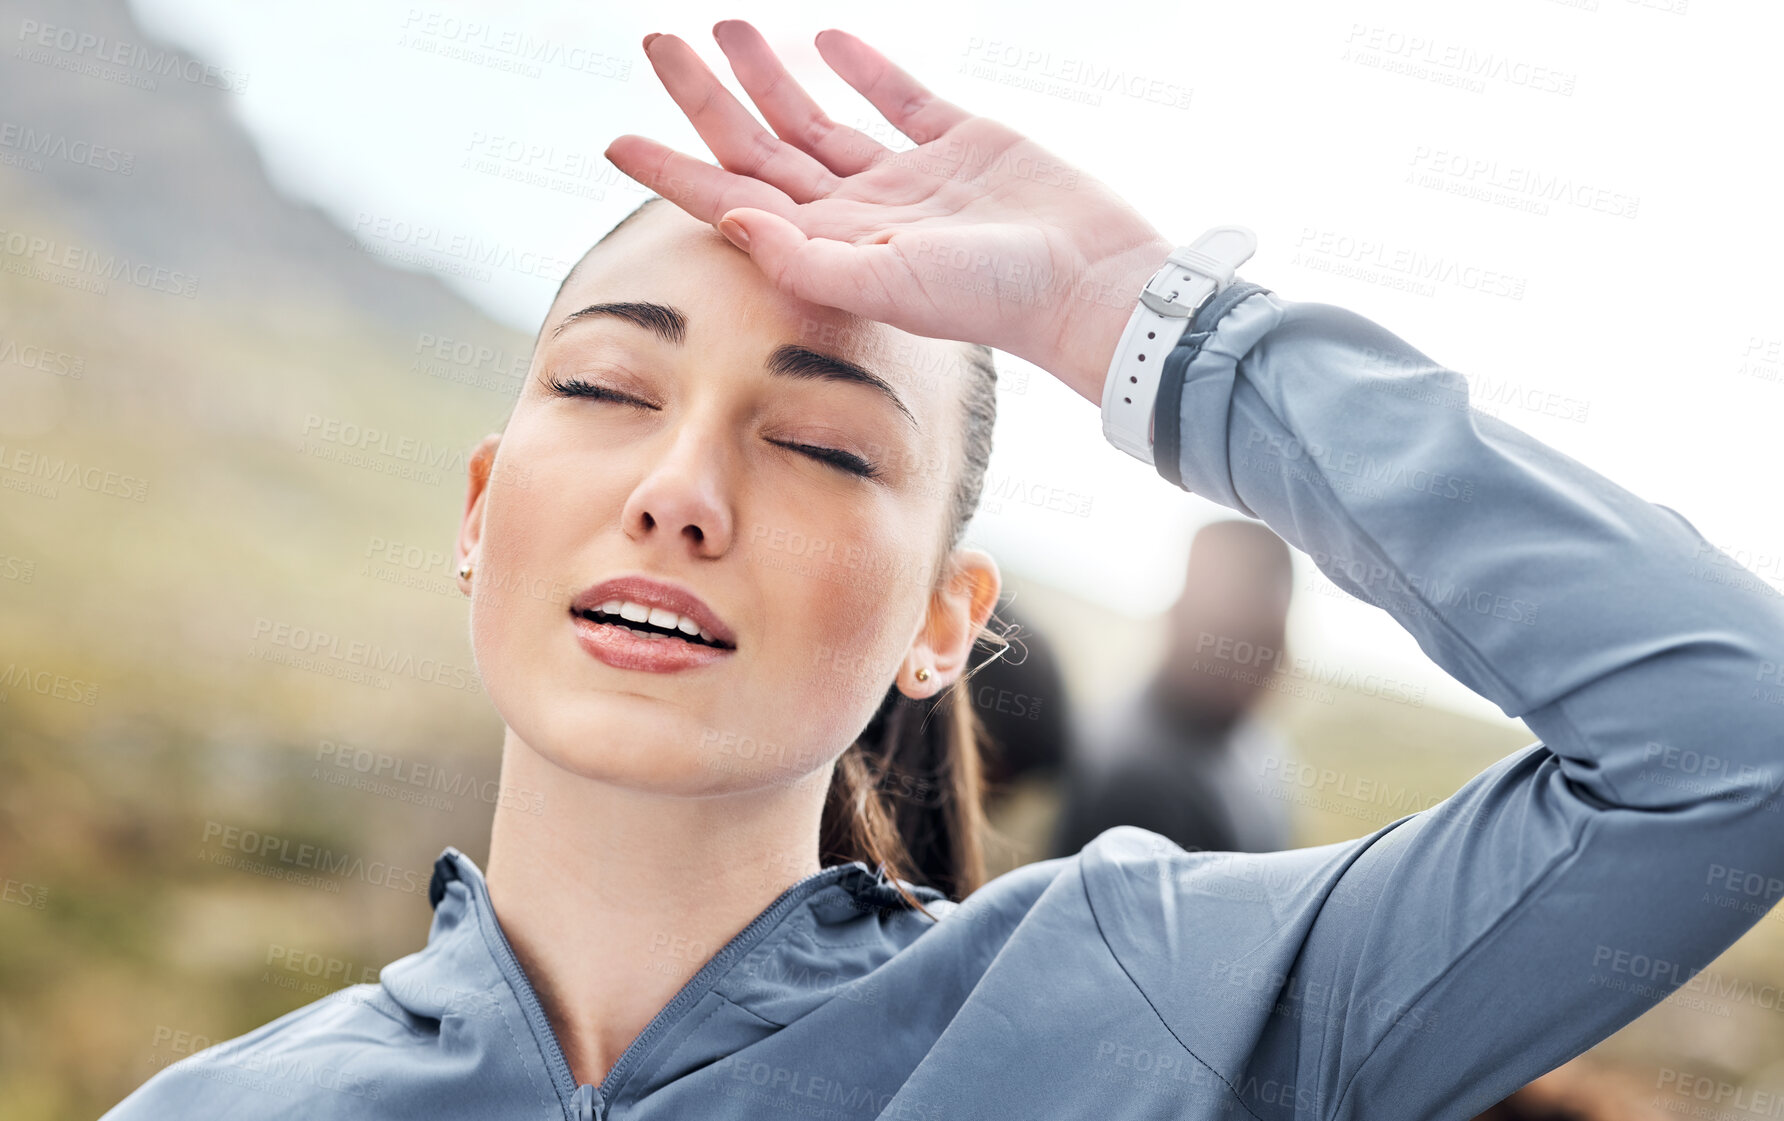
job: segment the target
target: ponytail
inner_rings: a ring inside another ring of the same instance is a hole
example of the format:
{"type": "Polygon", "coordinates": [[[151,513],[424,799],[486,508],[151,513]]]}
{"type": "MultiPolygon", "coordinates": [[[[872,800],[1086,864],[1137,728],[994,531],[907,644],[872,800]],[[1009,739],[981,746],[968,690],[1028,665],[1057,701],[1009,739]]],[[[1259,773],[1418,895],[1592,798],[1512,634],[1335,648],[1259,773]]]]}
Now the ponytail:
{"type": "Polygon", "coordinates": [[[984,841],[988,827],[983,805],[983,750],[989,739],[970,699],[969,673],[932,697],[912,700],[892,685],[863,733],[837,760],[823,812],[820,834],[821,863],[860,861],[883,872],[914,908],[930,914],[897,880],[930,885],[958,902],[983,884],[986,874],[984,841]]]}

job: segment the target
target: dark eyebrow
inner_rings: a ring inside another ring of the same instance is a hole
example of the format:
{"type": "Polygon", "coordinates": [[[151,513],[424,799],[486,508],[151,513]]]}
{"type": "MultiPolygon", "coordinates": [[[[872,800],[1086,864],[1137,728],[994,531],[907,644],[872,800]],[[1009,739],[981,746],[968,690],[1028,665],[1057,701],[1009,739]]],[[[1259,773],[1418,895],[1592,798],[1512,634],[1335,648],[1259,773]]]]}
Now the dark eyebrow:
{"type": "Polygon", "coordinates": [[[677,345],[684,343],[686,331],[686,316],[676,308],[649,302],[610,302],[587,306],[566,316],[552,332],[554,338],[571,323],[583,319],[604,316],[619,318],[650,330],[666,342],[677,345]]]}
{"type": "MultiPolygon", "coordinates": [[[[914,415],[888,381],[858,364],[795,344],[783,344],[772,352],[764,366],[771,375],[802,379],[819,379],[852,382],[869,386],[890,400],[907,418],[913,427],[921,429],[914,415]]],[[[618,318],[649,330],[666,342],[677,346],[686,343],[687,315],[675,307],[649,302],[610,302],[587,306],[566,316],[551,333],[554,338],[571,323],[579,320],[600,317],[618,318]]]]}
{"type": "Polygon", "coordinates": [[[860,383],[875,389],[891,401],[907,418],[915,429],[921,427],[910,410],[889,383],[878,375],[852,362],[793,344],[785,344],[776,348],[765,364],[770,374],[803,379],[824,379],[860,383]]]}

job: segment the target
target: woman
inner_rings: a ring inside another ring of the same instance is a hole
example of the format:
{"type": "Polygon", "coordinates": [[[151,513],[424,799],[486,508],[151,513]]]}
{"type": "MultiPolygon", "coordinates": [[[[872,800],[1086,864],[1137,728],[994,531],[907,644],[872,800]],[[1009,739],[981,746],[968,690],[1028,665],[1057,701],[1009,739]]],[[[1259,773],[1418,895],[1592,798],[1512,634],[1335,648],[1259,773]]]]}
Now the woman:
{"type": "Polygon", "coordinates": [[[938,756],[892,786],[903,828],[868,813],[877,776],[854,743],[873,723],[959,683],[1000,589],[995,563],[958,543],[988,455],[991,371],[976,346],[1022,355],[1097,403],[1134,301],[1174,244],[1103,187],[1006,128],[941,101],[858,39],[827,30],[816,41],[827,62],[920,146],[902,157],[823,117],[747,23],[724,21],[714,34],[779,140],[763,133],[679,38],[646,38],[651,63],[724,167],[714,168],[635,136],[614,141],[608,158],[671,202],[645,206],[573,270],[545,318],[526,386],[503,433],[478,447],[459,539],[477,663],[506,725],[503,782],[549,793],[541,814],[499,806],[485,875],[454,848],[436,862],[429,944],[381,974],[160,1072],[111,1117],[880,1117],[1468,1117],[1623,1026],[1729,945],[1784,892],[1779,800],[1784,607],[1778,596],[1690,577],[1691,566],[1719,556],[1682,516],[1638,497],[1507,424],[1449,406],[1466,383],[1366,318],[1236,282],[1200,309],[1165,368],[1156,421],[1156,467],[1168,481],[1264,521],[1349,591],[1391,612],[1439,664],[1541,736],[1437,805],[1351,842],[1270,854],[1191,853],[1133,826],[1106,830],[1080,852],[974,882],[972,752],[963,732],[897,731],[885,753],[927,742],[938,756]],[[895,832],[955,872],[950,892],[903,878],[895,832]],[[1715,763],[1680,783],[1679,752],[1715,763]],[[1653,987],[1620,983],[1636,955],[1653,987]]]}

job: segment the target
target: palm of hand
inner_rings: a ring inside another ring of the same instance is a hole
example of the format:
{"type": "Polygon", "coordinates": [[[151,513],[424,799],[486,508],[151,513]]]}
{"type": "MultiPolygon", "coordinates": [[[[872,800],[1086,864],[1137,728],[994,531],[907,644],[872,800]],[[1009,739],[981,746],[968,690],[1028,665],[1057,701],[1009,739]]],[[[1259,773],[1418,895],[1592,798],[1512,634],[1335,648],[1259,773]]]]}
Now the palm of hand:
{"type": "Polygon", "coordinates": [[[1084,390],[1093,378],[1147,278],[1172,245],[1110,190],[1008,127],[939,99],[859,39],[834,30],[820,34],[817,45],[829,64],[919,146],[897,153],[861,132],[830,120],[789,76],[756,30],[741,21],[723,21],[713,30],[746,90],[775,130],[771,135],[738,103],[684,42],[669,35],[647,37],[645,49],[664,84],[722,164],[716,168],[637,135],[617,137],[605,153],[620,169],[698,218],[735,235],[733,221],[745,228],[752,257],[775,286],[801,299],[831,306],[917,334],[983,343],[1033,361],[1084,390]]]}

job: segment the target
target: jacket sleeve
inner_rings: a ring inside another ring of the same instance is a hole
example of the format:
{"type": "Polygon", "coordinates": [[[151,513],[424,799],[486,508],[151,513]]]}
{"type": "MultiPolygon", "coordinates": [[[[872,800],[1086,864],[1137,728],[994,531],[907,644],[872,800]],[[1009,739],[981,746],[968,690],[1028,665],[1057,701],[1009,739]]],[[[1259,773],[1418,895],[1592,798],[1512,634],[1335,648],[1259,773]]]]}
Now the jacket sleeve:
{"type": "MultiPolygon", "coordinates": [[[[1332,305],[1290,301],[1243,281],[1208,303],[1166,361],[1156,423],[1159,471],[1169,482],[1267,523],[1347,592],[1389,612],[1439,666],[1541,738],[1477,776],[1449,799],[1345,846],[1327,846],[1326,878],[1308,876],[1295,910],[1278,911],[1284,997],[1222,1076],[1243,1077],[1247,1063],[1294,1080],[1317,1117],[1467,1117],[1608,1036],[1688,980],[1767,913],[1784,890],[1784,598],[1708,543],[1682,515],[1643,499],[1508,423],[1467,408],[1468,383],[1370,320],[1332,305]],[[1321,993],[1322,1015],[1279,1011],[1321,993]]],[[[1225,982],[1179,968],[1158,987],[1225,982]]],[[[1303,664],[1294,671],[1317,679],[1343,672],[1303,664]]]]}

